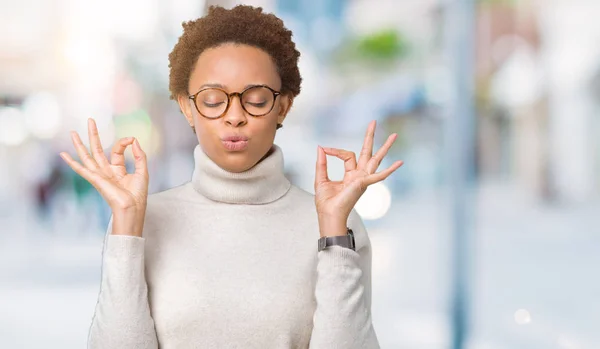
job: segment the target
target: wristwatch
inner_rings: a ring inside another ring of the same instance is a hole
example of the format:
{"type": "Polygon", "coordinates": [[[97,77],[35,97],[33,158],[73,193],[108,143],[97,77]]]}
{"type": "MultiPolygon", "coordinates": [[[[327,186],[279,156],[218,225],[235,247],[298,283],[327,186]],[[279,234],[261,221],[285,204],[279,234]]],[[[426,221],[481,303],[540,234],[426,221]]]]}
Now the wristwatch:
{"type": "Polygon", "coordinates": [[[347,235],[339,236],[326,236],[319,238],[318,243],[318,251],[325,249],[330,246],[336,245],[351,249],[355,251],[355,243],[354,234],[351,228],[347,228],[347,235]]]}

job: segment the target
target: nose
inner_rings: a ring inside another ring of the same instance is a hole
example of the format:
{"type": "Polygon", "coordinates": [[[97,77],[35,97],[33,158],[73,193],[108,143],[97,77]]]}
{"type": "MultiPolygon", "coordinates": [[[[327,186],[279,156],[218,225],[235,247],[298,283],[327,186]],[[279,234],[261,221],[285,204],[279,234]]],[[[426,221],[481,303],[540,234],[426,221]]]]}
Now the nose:
{"type": "Polygon", "coordinates": [[[230,104],[228,109],[224,116],[224,120],[227,124],[232,126],[237,127],[241,126],[247,123],[247,118],[244,110],[241,105],[241,100],[239,95],[231,97],[230,104]]]}

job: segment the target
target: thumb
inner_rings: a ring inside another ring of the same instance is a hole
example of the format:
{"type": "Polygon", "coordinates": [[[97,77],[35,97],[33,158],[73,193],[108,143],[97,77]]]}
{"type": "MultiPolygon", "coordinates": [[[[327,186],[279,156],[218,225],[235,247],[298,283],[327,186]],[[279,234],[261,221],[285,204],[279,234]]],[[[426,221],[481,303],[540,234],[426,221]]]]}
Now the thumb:
{"type": "Polygon", "coordinates": [[[142,149],[136,137],[134,141],[133,147],[132,149],[135,161],[135,174],[146,177],[147,175],[147,162],[146,153],[142,149]]]}
{"type": "Polygon", "coordinates": [[[326,155],[323,149],[319,145],[317,148],[317,157],[315,175],[315,187],[320,183],[329,181],[327,170],[327,162],[326,155]]]}

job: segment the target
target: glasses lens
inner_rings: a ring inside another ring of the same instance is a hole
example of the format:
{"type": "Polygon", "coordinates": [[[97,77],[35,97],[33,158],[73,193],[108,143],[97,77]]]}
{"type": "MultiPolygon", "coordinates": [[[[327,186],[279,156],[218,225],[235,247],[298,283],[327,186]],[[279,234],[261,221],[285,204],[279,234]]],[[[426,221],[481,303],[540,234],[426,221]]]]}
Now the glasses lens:
{"type": "Polygon", "coordinates": [[[274,100],[273,92],[267,88],[258,86],[257,87],[253,87],[245,91],[242,96],[242,102],[245,110],[250,114],[255,116],[259,116],[264,115],[271,111],[273,106],[274,100]]]}
{"type": "Polygon", "coordinates": [[[223,91],[216,89],[207,89],[202,91],[197,95],[196,100],[196,105],[200,113],[204,116],[210,118],[218,118],[225,110],[227,106],[228,100],[227,94],[223,91]]]}

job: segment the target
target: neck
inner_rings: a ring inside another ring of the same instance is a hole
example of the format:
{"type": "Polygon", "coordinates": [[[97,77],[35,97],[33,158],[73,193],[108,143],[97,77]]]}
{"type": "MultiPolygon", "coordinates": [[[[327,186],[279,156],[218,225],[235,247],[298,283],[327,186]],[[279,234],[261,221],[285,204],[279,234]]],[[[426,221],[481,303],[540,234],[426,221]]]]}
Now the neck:
{"type": "Polygon", "coordinates": [[[214,201],[232,204],[264,204],[272,202],[284,196],[292,185],[284,175],[284,161],[281,148],[274,144],[262,159],[250,169],[243,172],[236,173],[228,171],[220,167],[202,150],[201,146],[197,145],[194,151],[195,168],[192,177],[192,184],[195,190],[209,199],[214,201]]]}

